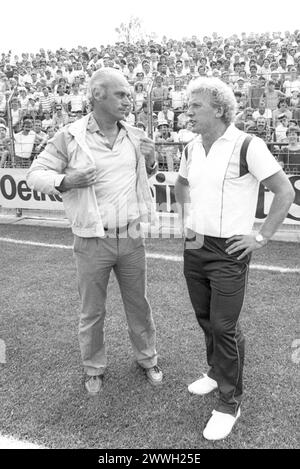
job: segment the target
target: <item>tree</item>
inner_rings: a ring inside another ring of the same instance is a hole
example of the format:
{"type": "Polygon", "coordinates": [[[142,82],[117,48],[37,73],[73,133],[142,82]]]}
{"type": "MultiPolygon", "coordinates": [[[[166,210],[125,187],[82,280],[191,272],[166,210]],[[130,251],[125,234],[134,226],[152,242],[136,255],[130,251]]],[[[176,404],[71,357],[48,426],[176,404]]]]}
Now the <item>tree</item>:
{"type": "Polygon", "coordinates": [[[141,19],[137,17],[131,16],[127,24],[122,22],[119,27],[115,28],[115,30],[119,36],[119,41],[121,42],[130,43],[134,43],[142,39],[145,35],[142,29],[142,24],[141,19]]]}

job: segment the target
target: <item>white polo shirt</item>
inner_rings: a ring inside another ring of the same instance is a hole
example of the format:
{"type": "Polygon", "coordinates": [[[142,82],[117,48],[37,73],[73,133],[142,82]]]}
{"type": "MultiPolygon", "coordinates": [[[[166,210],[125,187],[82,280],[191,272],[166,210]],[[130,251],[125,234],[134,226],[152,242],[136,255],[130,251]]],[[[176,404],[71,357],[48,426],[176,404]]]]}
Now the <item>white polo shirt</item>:
{"type": "Polygon", "coordinates": [[[260,182],[278,172],[281,168],[267,147],[264,141],[257,137],[253,137],[248,147],[246,161],[240,161],[240,149],[247,134],[241,131],[231,124],[220,138],[215,141],[207,155],[201,142],[202,138],[198,137],[188,144],[182,155],[179,174],[183,178],[187,179],[189,185],[191,201],[190,211],[187,221],[186,226],[201,234],[216,237],[226,238],[238,234],[247,234],[251,232],[255,217],[259,186],[260,182]]]}

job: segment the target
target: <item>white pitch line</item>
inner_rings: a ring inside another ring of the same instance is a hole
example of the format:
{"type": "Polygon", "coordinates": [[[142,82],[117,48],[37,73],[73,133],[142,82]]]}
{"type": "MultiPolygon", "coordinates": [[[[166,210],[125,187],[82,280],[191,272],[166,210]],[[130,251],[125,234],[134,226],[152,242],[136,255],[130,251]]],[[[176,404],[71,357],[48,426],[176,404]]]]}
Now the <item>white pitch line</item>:
{"type": "MultiPolygon", "coordinates": [[[[47,243],[42,243],[30,241],[13,239],[14,238],[8,238],[0,237],[0,242],[5,242],[9,243],[25,245],[41,247],[61,249],[66,249],[70,250],[74,248],[72,245],[67,245],[47,243]]],[[[265,271],[283,273],[300,273],[300,268],[293,268],[276,266],[272,265],[254,264],[250,264],[250,268],[254,270],[258,270],[265,271]]],[[[157,253],[146,253],[147,258],[154,259],[164,260],[174,262],[182,262],[183,260],[182,256],[168,255],[157,253]]]]}
{"type": "Polygon", "coordinates": [[[13,437],[1,435],[0,433],[0,449],[45,449],[45,447],[41,446],[25,441],[19,440],[13,437]]]}
{"type": "Polygon", "coordinates": [[[72,249],[73,247],[74,246],[68,245],[54,244],[33,242],[31,241],[21,240],[9,238],[6,238],[0,237],[0,242],[6,242],[16,244],[27,245],[34,246],[51,248],[64,249],[72,249]]]}

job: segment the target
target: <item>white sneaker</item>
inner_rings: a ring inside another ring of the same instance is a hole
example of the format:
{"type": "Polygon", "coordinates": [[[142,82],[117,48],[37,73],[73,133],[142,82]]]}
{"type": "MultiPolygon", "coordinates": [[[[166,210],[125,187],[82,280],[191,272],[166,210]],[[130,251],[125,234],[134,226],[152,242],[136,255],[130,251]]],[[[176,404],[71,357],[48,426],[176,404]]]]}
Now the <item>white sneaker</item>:
{"type": "Polygon", "coordinates": [[[216,389],[217,389],[218,385],[216,381],[208,376],[207,374],[203,374],[203,376],[199,378],[199,379],[192,383],[188,386],[188,391],[193,394],[202,395],[208,394],[209,393],[216,389]]]}
{"type": "Polygon", "coordinates": [[[226,438],[230,433],[233,427],[237,420],[240,416],[240,409],[239,407],[236,417],[230,414],[219,412],[215,410],[212,411],[212,416],[208,422],[203,432],[203,436],[208,440],[218,440],[226,438]]]}

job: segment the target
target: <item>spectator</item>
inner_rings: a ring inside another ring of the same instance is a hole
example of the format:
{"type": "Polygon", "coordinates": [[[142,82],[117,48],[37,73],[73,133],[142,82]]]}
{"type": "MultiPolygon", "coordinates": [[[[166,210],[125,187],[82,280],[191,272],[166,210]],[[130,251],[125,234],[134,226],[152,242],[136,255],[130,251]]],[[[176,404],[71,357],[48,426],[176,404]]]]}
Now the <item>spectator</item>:
{"type": "Polygon", "coordinates": [[[235,122],[235,126],[241,130],[247,132],[249,127],[251,127],[255,125],[255,121],[253,117],[253,113],[254,111],[251,107],[247,107],[244,111],[236,115],[235,122]]]}
{"type": "Polygon", "coordinates": [[[286,95],[279,90],[275,90],[275,82],[271,80],[269,80],[267,84],[267,86],[263,96],[266,104],[266,108],[270,109],[272,111],[276,110],[277,107],[280,99],[286,95]]]}
{"type": "Polygon", "coordinates": [[[4,72],[1,72],[0,70],[0,95],[6,93],[4,92],[8,91],[8,81],[7,77],[4,72]]]}
{"type": "Polygon", "coordinates": [[[10,158],[10,139],[8,136],[8,130],[5,124],[4,123],[0,123],[0,149],[1,147],[0,154],[0,167],[5,167],[10,158]]]}
{"type": "Polygon", "coordinates": [[[136,115],[130,111],[132,111],[132,105],[130,106],[128,106],[128,108],[125,113],[125,121],[129,124],[133,126],[135,125],[136,119],[136,115]]]}
{"type": "Polygon", "coordinates": [[[36,134],[33,130],[33,121],[29,118],[25,118],[23,123],[23,127],[22,131],[14,135],[15,145],[15,151],[16,157],[15,161],[17,167],[22,167],[27,168],[30,166],[32,159],[32,154],[35,143],[38,141],[36,134]]]}
{"type": "Polygon", "coordinates": [[[66,112],[61,104],[56,104],[55,109],[57,110],[56,111],[53,116],[53,126],[57,129],[61,128],[69,122],[69,118],[67,112],[66,112]]]}
{"type": "Polygon", "coordinates": [[[270,125],[272,118],[272,112],[270,109],[266,109],[266,105],[264,99],[261,99],[259,105],[258,109],[253,112],[253,118],[255,121],[259,118],[257,117],[264,117],[267,121],[268,125],[270,125]]]}
{"type": "Polygon", "coordinates": [[[237,111],[238,113],[242,111],[246,108],[247,98],[245,94],[239,91],[235,91],[234,93],[237,103],[237,111]]]}
{"type": "Polygon", "coordinates": [[[179,163],[178,147],[171,144],[178,141],[178,136],[176,132],[171,132],[167,121],[160,121],[157,126],[157,130],[154,137],[157,144],[156,148],[157,152],[159,169],[164,170],[170,171],[174,171],[175,165],[179,163]],[[170,143],[170,145],[159,145],[160,143],[163,144],[170,143]]]}
{"type": "Polygon", "coordinates": [[[259,137],[265,141],[265,142],[269,142],[273,141],[274,137],[274,129],[270,127],[268,120],[264,116],[260,115],[256,120],[256,124],[252,125],[249,126],[247,130],[248,133],[253,134],[259,137]]]}
{"type": "Polygon", "coordinates": [[[17,131],[20,125],[21,125],[22,117],[22,112],[19,100],[17,99],[19,98],[14,97],[11,101],[11,112],[12,124],[14,131],[17,131]]]}
{"type": "Polygon", "coordinates": [[[77,113],[79,111],[83,112],[85,108],[86,102],[85,98],[83,95],[79,94],[79,88],[78,84],[74,83],[73,83],[72,87],[72,91],[69,97],[68,103],[70,111],[71,112],[77,113]]]}
{"type": "Polygon", "coordinates": [[[249,97],[249,106],[254,109],[253,110],[258,108],[261,97],[264,95],[265,91],[265,79],[262,75],[258,78],[257,76],[253,76],[250,78],[249,97]]]}
{"type": "Polygon", "coordinates": [[[136,80],[136,74],[134,64],[133,62],[129,62],[128,65],[128,69],[126,73],[125,74],[125,78],[126,76],[127,80],[131,86],[133,86],[136,80]]]}
{"type": "Polygon", "coordinates": [[[189,121],[189,117],[187,115],[187,105],[185,105],[183,111],[178,115],[177,122],[177,129],[179,130],[185,128],[188,121],[189,121]]]}
{"type": "Polygon", "coordinates": [[[54,97],[50,92],[49,94],[49,90],[47,86],[43,86],[42,91],[43,93],[39,100],[39,113],[42,115],[45,111],[49,111],[51,114],[53,110],[55,102],[54,97]]]}
{"type": "Polygon", "coordinates": [[[270,66],[270,62],[269,58],[265,58],[263,61],[263,62],[262,66],[260,70],[260,74],[265,77],[266,80],[269,80],[270,78],[271,71],[270,66]]]}
{"type": "Polygon", "coordinates": [[[286,79],[283,84],[283,90],[286,96],[286,97],[290,98],[292,96],[292,92],[296,90],[299,94],[300,92],[300,80],[297,74],[297,70],[295,66],[290,69],[289,78],[287,75],[286,79]]]}
{"type": "Polygon", "coordinates": [[[6,113],[6,108],[7,104],[6,101],[6,97],[5,93],[1,93],[0,91],[0,112],[5,113],[6,113]]]}
{"type": "Polygon", "coordinates": [[[283,143],[287,141],[287,136],[288,122],[289,122],[287,117],[285,113],[283,113],[279,115],[277,119],[278,123],[275,128],[275,130],[276,142],[281,143],[283,143]]]}
{"type": "Polygon", "coordinates": [[[133,111],[134,111],[136,115],[141,111],[142,107],[142,105],[147,96],[144,87],[144,85],[142,81],[138,81],[134,84],[133,99],[133,111]]]}
{"type": "Polygon", "coordinates": [[[51,126],[47,127],[46,131],[47,141],[54,137],[54,136],[56,132],[56,128],[55,130],[54,126],[51,126]]]}
{"type": "Polygon", "coordinates": [[[66,93],[65,92],[63,85],[58,85],[57,89],[57,93],[54,96],[54,104],[56,105],[60,105],[62,106],[64,111],[66,112],[68,111],[69,95],[66,93]]]}
{"type": "Polygon", "coordinates": [[[279,155],[279,161],[283,166],[286,173],[291,174],[300,174],[300,145],[299,141],[300,129],[298,126],[290,126],[286,133],[288,140],[288,145],[281,148],[279,155]]]}
{"type": "Polygon", "coordinates": [[[27,114],[26,113],[29,97],[27,93],[27,91],[25,87],[23,87],[19,89],[19,98],[20,107],[22,114],[23,115],[27,114]]]}
{"type": "Polygon", "coordinates": [[[250,85],[242,76],[239,76],[233,86],[233,92],[238,91],[245,95],[248,94],[248,90],[250,85]]]}
{"type": "Polygon", "coordinates": [[[170,109],[170,101],[168,100],[162,104],[162,109],[158,114],[158,123],[162,121],[167,121],[170,128],[171,129],[175,128],[174,127],[174,114],[173,110],[170,109]]]}
{"type": "Polygon", "coordinates": [[[34,121],[34,125],[33,127],[35,134],[35,141],[32,153],[33,158],[35,158],[44,148],[47,142],[47,136],[46,132],[43,131],[42,122],[39,118],[34,121]]]}
{"type": "Polygon", "coordinates": [[[291,93],[291,97],[288,100],[288,106],[292,109],[299,108],[300,106],[300,94],[297,90],[293,90],[291,93]]]}
{"type": "Polygon", "coordinates": [[[0,139],[0,141],[0,168],[2,168],[6,167],[8,163],[10,158],[10,154],[9,150],[6,145],[2,144],[0,139]]]}
{"type": "Polygon", "coordinates": [[[49,126],[53,126],[53,119],[52,119],[49,111],[45,111],[43,116],[42,123],[42,127],[43,131],[47,131],[46,130],[49,126]]]}
{"type": "Polygon", "coordinates": [[[273,114],[272,119],[273,117],[273,123],[274,127],[276,127],[278,123],[278,116],[284,114],[285,114],[288,119],[288,120],[292,119],[292,110],[291,112],[288,108],[287,101],[285,98],[283,98],[279,100],[278,104],[278,108],[275,110],[274,110],[272,114],[273,114]]]}
{"type": "Polygon", "coordinates": [[[147,131],[148,129],[149,117],[149,113],[148,102],[146,101],[144,101],[142,105],[142,109],[141,110],[138,114],[136,120],[143,123],[147,131]]]}
{"type": "Polygon", "coordinates": [[[155,79],[153,88],[152,92],[153,106],[153,110],[154,112],[158,112],[162,110],[162,103],[168,99],[168,91],[167,87],[163,85],[163,77],[159,76],[158,75],[155,79]]]}

